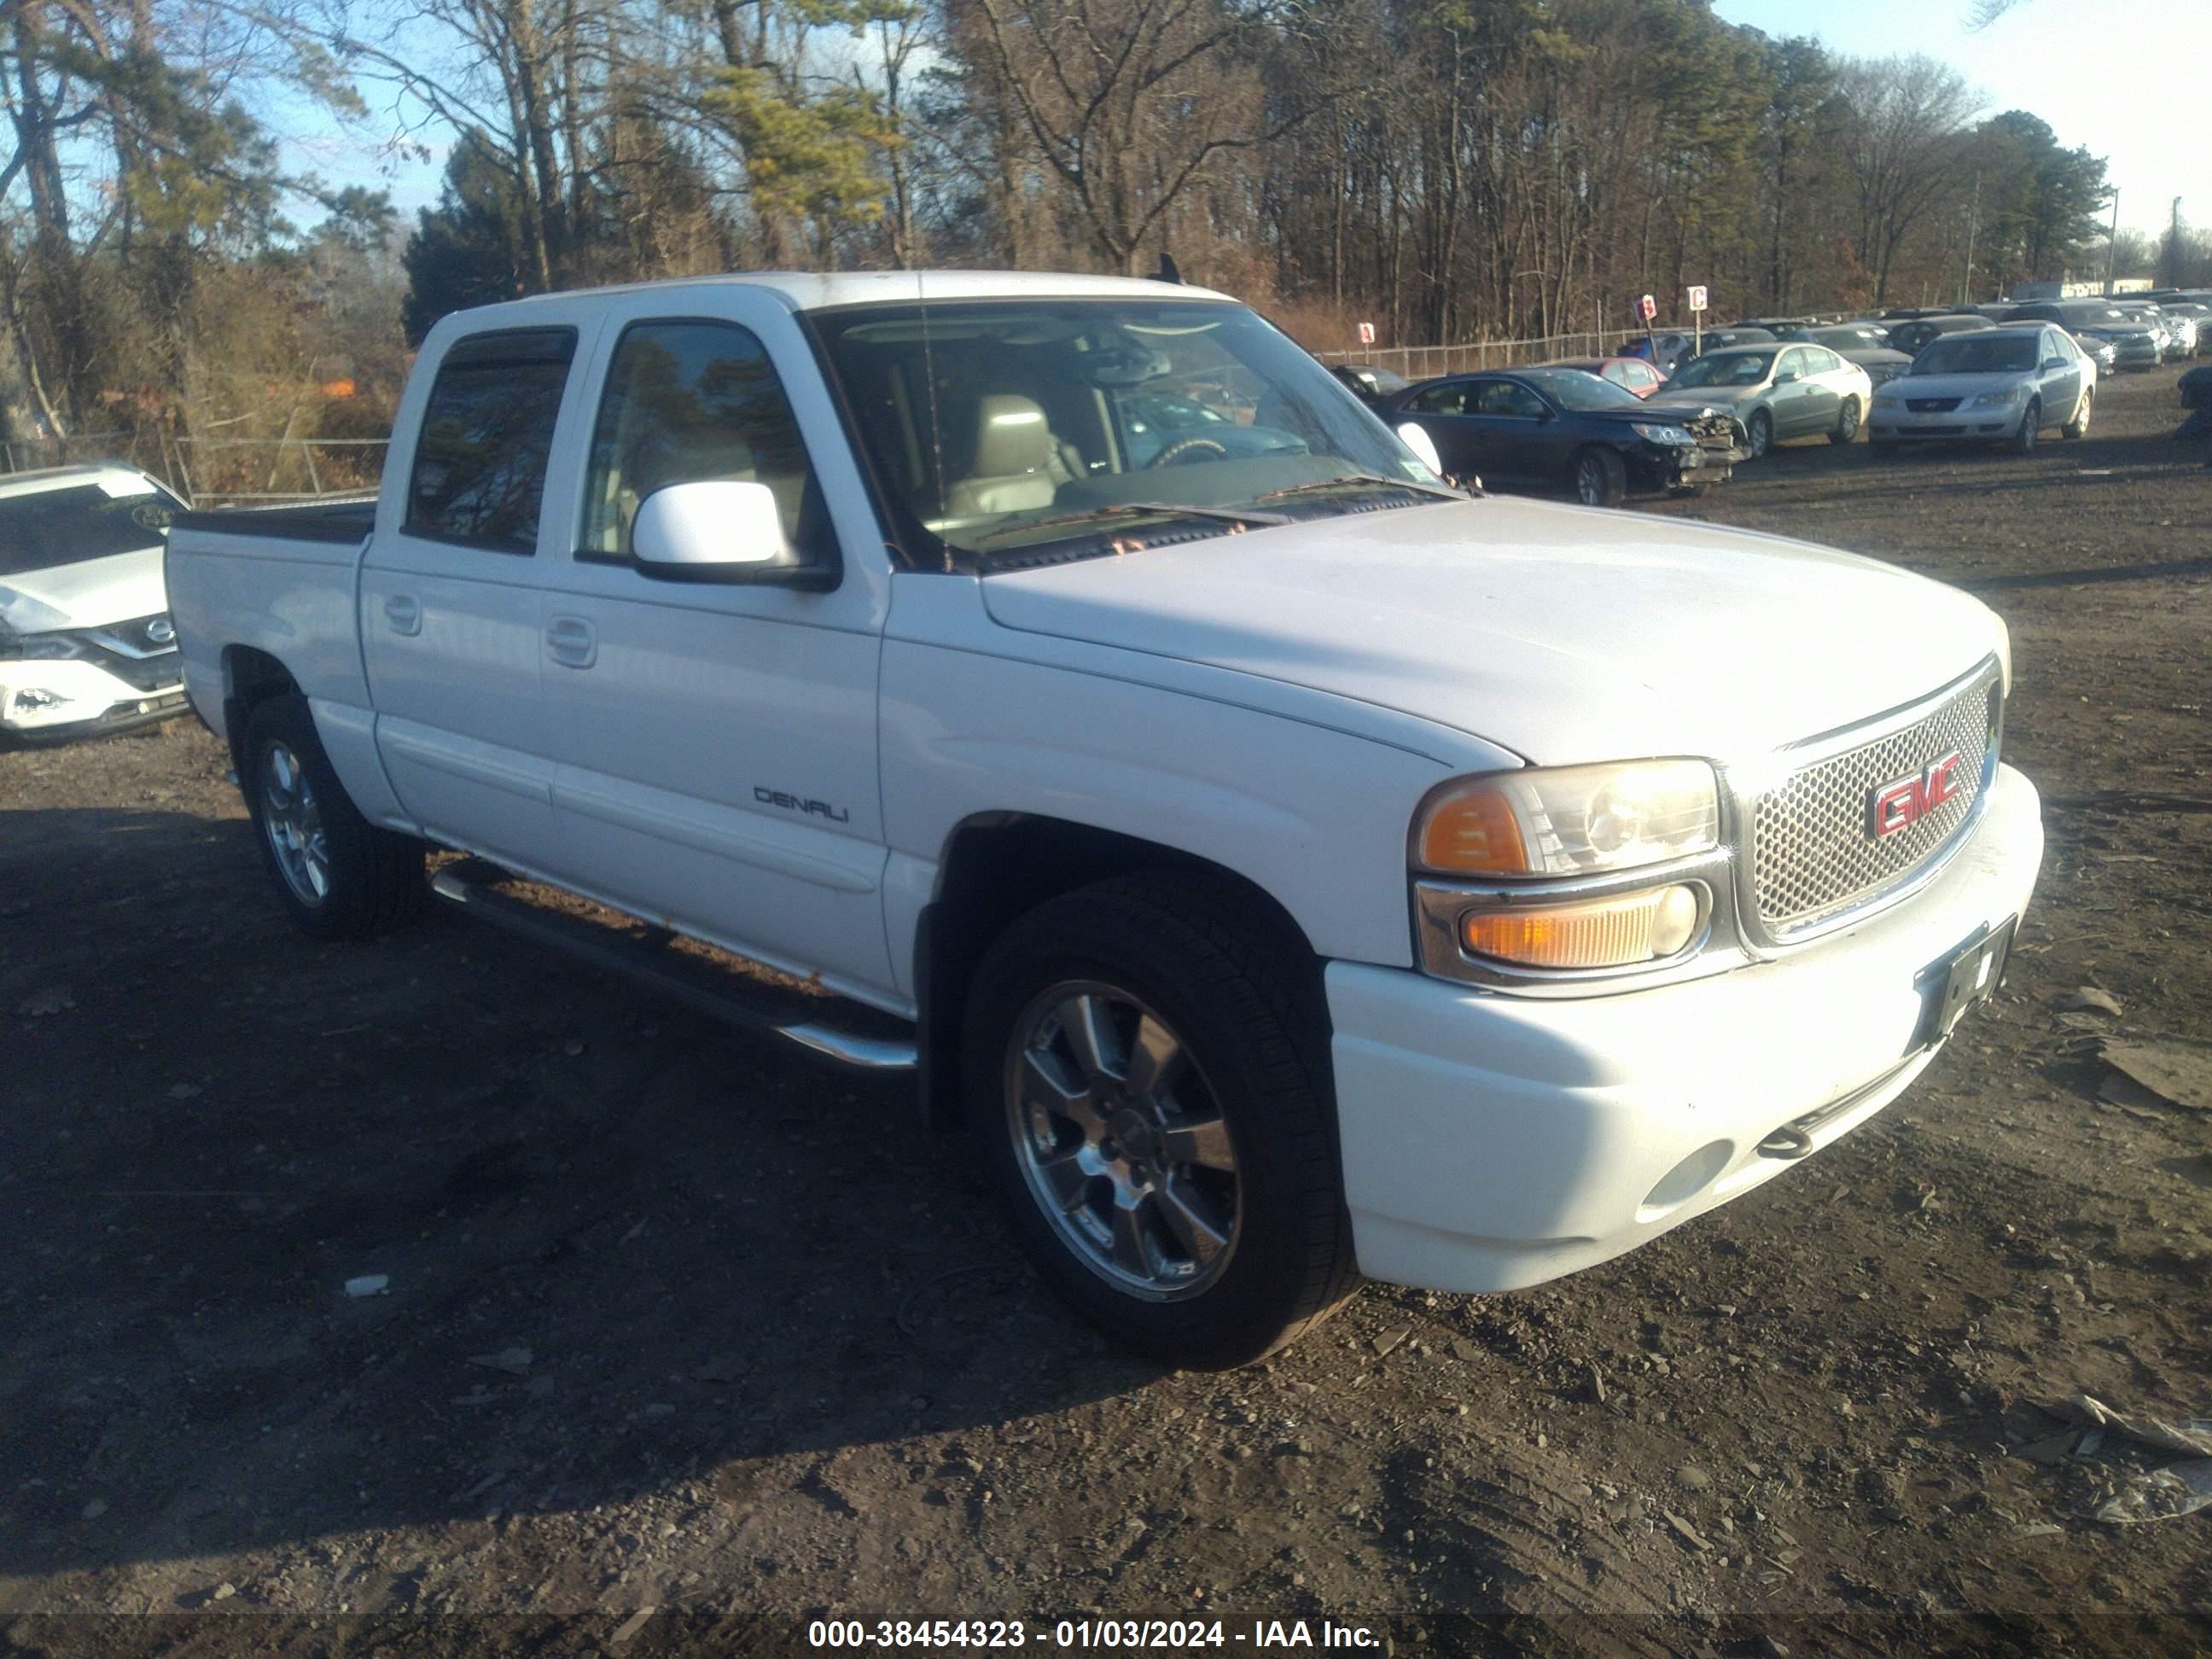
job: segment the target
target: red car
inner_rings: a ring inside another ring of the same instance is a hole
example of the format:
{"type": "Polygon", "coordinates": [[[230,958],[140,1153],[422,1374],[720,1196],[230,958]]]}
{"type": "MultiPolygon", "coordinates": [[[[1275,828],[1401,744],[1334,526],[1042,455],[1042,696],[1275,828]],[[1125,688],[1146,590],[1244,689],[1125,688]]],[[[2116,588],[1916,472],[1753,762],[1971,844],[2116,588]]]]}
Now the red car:
{"type": "Polygon", "coordinates": [[[1647,398],[1666,384],[1667,376],[1647,361],[1639,357],[1611,356],[1554,362],[1544,367],[1573,369],[1595,375],[1626,389],[1638,397],[1647,398]]]}

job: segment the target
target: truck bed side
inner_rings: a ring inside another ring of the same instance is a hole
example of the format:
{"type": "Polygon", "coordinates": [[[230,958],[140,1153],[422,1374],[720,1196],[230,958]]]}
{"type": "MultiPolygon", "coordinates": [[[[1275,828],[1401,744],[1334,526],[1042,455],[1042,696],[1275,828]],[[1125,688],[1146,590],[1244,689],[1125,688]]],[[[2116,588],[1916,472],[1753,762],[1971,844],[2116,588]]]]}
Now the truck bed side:
{"type": "Polygon", "coordinates": [[[169,537],[166,573],[169,599],[183,654],[185,688],[196,709],[218,733],[230,738],[228,701],[242,676],[282,671],[313,704],[334,766],[354,798],[368,810],[390,796],[368,740],[370,702],[360,648],[356,609],[358,568],[376,508],[373,498],[294,507],[179,514],[169,537]]]}

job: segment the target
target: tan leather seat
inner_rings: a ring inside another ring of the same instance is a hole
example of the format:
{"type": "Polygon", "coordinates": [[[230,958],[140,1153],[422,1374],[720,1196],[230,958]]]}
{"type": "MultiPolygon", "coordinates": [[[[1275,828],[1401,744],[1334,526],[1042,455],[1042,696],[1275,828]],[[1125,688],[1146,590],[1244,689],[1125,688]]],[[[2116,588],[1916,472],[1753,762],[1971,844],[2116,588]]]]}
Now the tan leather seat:
{"type": "Polygon", "coordinates": [[[1058,488],[1072,477],[1042,407],[1031,398],[1011,394],[991,394],[978,399],[976,434],[969,476],[953,482],[946,493],[947,516],[965,519],[1045,507],[1053,505],[1058,488]]]}

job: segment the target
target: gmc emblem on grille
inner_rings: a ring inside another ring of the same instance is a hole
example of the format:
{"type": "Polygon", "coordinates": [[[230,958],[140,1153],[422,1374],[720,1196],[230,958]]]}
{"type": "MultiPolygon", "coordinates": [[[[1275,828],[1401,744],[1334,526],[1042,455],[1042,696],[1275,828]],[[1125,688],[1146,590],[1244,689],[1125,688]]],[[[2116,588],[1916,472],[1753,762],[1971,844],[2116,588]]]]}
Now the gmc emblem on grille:
{"type": "Polygon", "coordinates": [[[1870,790],[1868,799],[1868,831],[1876,841],[1909,827],[1954,797],[1960,787],[1957,774],[1963,756],[1957,750],[1929,763],[1918,774],[1870,790]]]}

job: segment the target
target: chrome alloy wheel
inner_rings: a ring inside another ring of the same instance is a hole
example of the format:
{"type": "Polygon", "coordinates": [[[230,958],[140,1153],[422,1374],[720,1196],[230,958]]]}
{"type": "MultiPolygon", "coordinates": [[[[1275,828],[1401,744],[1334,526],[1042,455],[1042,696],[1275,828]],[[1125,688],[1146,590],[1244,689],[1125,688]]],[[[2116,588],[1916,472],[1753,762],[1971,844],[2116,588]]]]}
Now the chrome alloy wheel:
{"type": "Polygon", "coordinates": [[[1236,1248],[1241,1228],[1240,1187],[1233,1146],[1211,1086],[1178,1036],[1128,991],[1093,981],[1054,984],[1031,1001],[1016,1025],[1003,1076],[1007,1124],[1024,1182],[1051,1229],[1079,1261],[1122,1292],[1148,1301],[1179,1300],[1200,1293],[1219,1279],[1236,1248]]]}
{"type": "Polygon", "coordinates": [[[1577,465],[1576,477],[1577,499],[1583,505],[1602,505],[1606,498],[1606,475],[1603,463],[1596,454],[1586,454],[1577,465]]]}
{"type": "Polygon", "coordinates": [[[262,762],[261,815],[264,832],[287,884],[301,904],[317,908],[325,901],[331,890],[329,848],[319,805],[306,773],[296,755],[282,742],[269,744],[262,762]]]}

